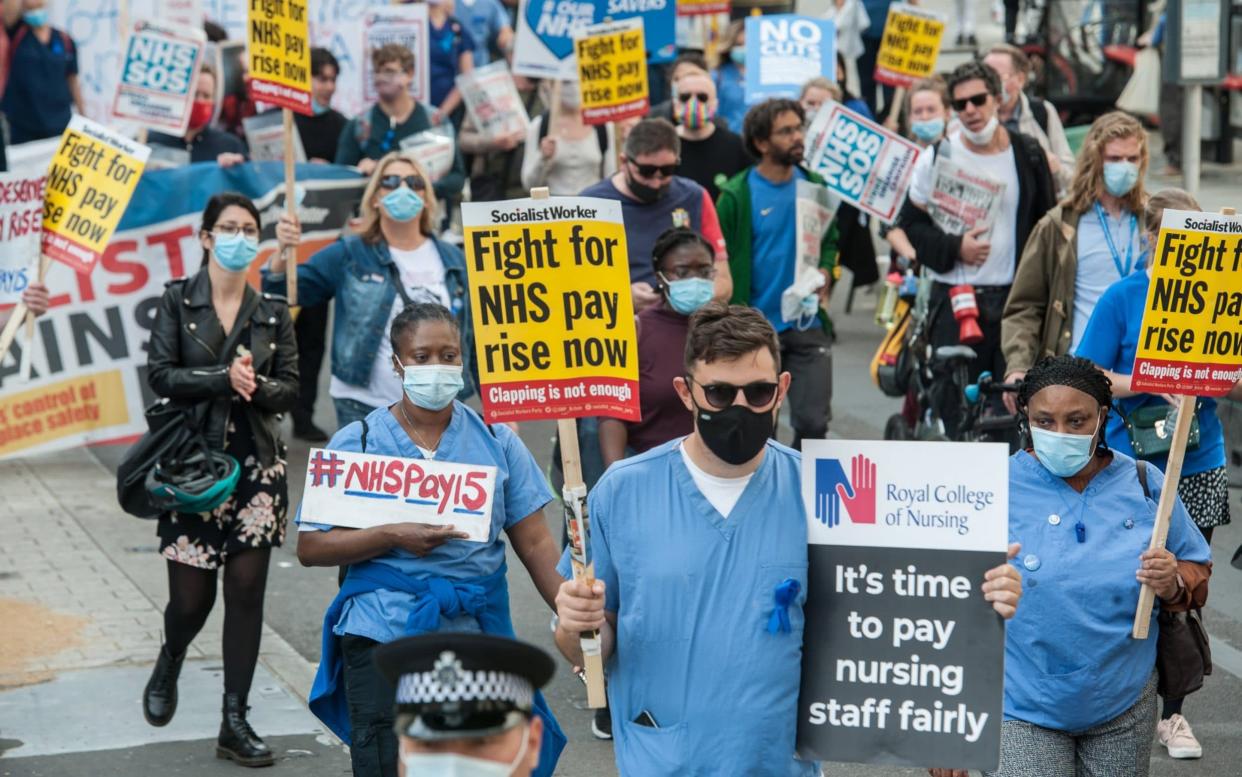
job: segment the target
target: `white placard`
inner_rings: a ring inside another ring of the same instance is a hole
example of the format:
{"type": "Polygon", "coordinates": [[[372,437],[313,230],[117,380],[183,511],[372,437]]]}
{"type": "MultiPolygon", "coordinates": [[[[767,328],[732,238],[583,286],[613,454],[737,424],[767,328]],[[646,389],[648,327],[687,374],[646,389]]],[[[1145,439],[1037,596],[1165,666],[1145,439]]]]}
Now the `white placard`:
{"type": "Polygon", "coordinates": [[[932,186],[927,205],[928,214],[936,225],[946,234],[961,235],[980,226],[990,227],[998,217],[1005,186],[1003,182],[978,171],[968,169],[951,161],[946,154],[940,153],[933,164],[932,177],[932,186]]]}

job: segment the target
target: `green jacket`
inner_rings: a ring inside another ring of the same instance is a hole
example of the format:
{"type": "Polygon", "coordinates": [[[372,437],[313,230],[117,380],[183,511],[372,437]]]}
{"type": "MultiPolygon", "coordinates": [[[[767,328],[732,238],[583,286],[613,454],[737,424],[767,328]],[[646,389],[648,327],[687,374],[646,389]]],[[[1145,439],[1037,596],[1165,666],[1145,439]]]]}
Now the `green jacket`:
{"type": "MultiPolygon", "coordinates": [[[[719,222],[725,240],[733,288],[731,302],[735,304],[750,305],[752,270],[752,239],[751,196],[747,177],[752,167],[747,167],[720,186],[720,192],[716,205],[719,222]]],[[[838,229],[834,220],[821,243],[820,267],[827,270],[830,278],[835,278],[838,250],[838,229]]],[[[823,185],[825,180],[814,172],[801,168],[809,182],[823,185]]],[[[820,318],[826,329],[830,325],[821,309],[820,318]]]]}

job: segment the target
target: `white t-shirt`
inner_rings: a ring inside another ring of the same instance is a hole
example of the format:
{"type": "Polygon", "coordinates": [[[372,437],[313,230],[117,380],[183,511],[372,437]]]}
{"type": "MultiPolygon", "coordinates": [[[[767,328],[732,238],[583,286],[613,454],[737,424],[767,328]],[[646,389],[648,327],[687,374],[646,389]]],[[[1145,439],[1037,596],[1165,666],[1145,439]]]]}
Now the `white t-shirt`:
{"type": "MultiPolygon", "coordinates": [[[[372,407],[387,406],[402,398],[402,380],[394,375],[391,344],[388,334],[392,322],[404,307],[402,296],[398,294],[379,343],[367,386],[350,385],[332,376],[328,393],[334,398],[354,400],[372,407]]],[[[450,303],[443,262],[433,240],[427,239],[418,249],[405,250],[389,247],[390,254],[397,267],[407,294],[413,302],[433,302],[449,307],[450,303]]]]}
{"type": "MultiPolygon", "coordinates": [[[[968,283],[979,286],[995,286],[1008,285],[1013,282],[1016,265],[1016,220],[1019,197],[1019,185],[1013,144],[1003,153],[988,155],[976,154],[966,148],[959,132],[949,138],[951,159],[960,166],[982,173],[1005,184],[998,216],[990,233],[991,248],[987,260],[981,266],[968,266],[960,261],[949,273],[928,272],[933,279],[951,285],[968,283]]],[[[908,194],[914,204],[925,207],[931,194],[934,154],[929,149],[920,155],[912,174],[908,194]]]]}
{"type": "Polygon", "coordinates": [[[727,519],[755,473],[736,478],[723,478],[711,475],[702,470],[693,462],[682,443],[679,448],[683,460],[699,490],[718,512],[727,519]]]}

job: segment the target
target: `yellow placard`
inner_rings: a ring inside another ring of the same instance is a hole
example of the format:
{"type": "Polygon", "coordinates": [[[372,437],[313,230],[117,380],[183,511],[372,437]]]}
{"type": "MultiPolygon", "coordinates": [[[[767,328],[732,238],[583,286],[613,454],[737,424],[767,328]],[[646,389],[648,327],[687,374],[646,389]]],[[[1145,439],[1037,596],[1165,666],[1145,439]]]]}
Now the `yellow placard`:
{"type": "Polygon", "coordinates": [[[6,456],[63,438],[98,429],[105,429],[130,423],[121,370],[111,371],[73,378],[0,398],[0,456],[6,456]]]}
{"type": "Polygon", "coordinates": [[[256,99],[308,115],[312,114],[310,91],[310,58],[308,8],[307,0],[249,0],[247,19],[249,68],[251,77],[250,88],[252,96],[256,99]]]}
{"type": "Polygon", "coordinates": [[[557,198],[545,200],[527,199],[493,203],[465,203],[462,208],[474,332],[484,414],[488,422],[598,416],[639,420],[636,332],[624,228],[619,201],[590,198],[557,198]]]}
{"type": "Polygon", "coordinates": [[[1165,210],[1152,262],[1152,271],[1132,376],[1132,388],[1139,391],[1196,395],[1223,395],[1242,379],[1242,218],[1208,213],[1165,210]]]}
{"type": "Polygon", "coordinates": [[[642,17],[587,26],[577,32],[574,39],[581,94],[581,113],[586,124],[601,124],[647,114],[649,104],[646,56],[642,17]]]}
{"type": "Polygon", "coordinates": [[[933,75],[945,28],[945,22],[942,16],[911,6],[897,3],[890,6],[880,48],[876,58],[875,80],[896,87],[908,87],[918,80],[933,75]]]}
{"type": "Polygon", "coordinates": [[[44,255],[67,264],[82,273],[89,273],[103,253],[126,208],[144,168],[150,149],[76,114],[63,134],[48,169],[42,226],[42,250],[44,255]]]}

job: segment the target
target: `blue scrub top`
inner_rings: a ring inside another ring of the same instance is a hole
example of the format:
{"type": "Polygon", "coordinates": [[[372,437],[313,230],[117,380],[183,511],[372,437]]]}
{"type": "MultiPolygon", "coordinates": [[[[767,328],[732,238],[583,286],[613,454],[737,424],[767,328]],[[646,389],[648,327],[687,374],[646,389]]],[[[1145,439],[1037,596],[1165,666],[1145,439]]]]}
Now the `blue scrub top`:
{"type": "MultiPolygon", "coordinates": [[[[1106,369],[1126,376],[1132,373],[1150,281],[1147,271],[1134,273],[1116,282],[1104,292],[1094,310],[1075,353],[1106,369]]],[[[1200,444],[1185,454],[1182,476],[1194,475],[1225,466],[1224,432],[1216,412],[1216,399],[1206,397],[1198,399],[1196,415],[1200,429],[1200,444]]],[[[1106,440],[1110,448],[1134,457],[1134,452],[1120,414],[1110,413],[1106,430],[1106,440]]],[[[1147,393],[1116,401],[1122,412],[1128,413],[1139,407],[1150,405],[1169,408],[1169,404],[1159,396],[1147,393]]],[[[1167,467],[1167,455],[1148,459],[1163,472],[1167,467]]]]}
{"type": "MultiPolygon", "coordinates": [[[[436,452],[436,460],[497,466],[489,541],[485,543],[450,540],[421,558],[399,548],[368,562],[388,565],[413,578],[424,579],[435,576],[456,580],[479,579],[497,571],[505,561],[505,543],[500,534],[550,503],[553,497],[533,456],[509,428],[502,425],[488,427],[474,410],[455,400],[453,415],[436,452]]],[[[406,634],[406,623],[417,597],[392,590],[379,590],[350,598],[333,630],[337,635],[352,634],[387,643],[406,634]]],[[[367,415],[367,453],[417,459],[425,458],[385,406],[367,415]]],[[[338,431],[326,447],[330,450],[360,452],[362,424],[355,421],[338,431]]],[[[443,621],[444,630],[479,630],[477,620],[469,615],[443,621]]],[[[334,527],[300,521],[300,505],[296,520],[301,531],[330,530],[334,527]]]]}
{"type": "Polygon", "coordinates": [[[450,16],[441,27],[437,28],[434,23],[429,22],[429,73],[430,103],[438,108],[455,86],[455,79],[459,72],[460,56],[465,51],[473,51],[476,45],[473,37],[465,25],[454,16],[450,16]]]}
{"type": "MultiPolygon", "coordinates": [[[[606,609],[617,614],[616,649],[609,663],[608,690],[619,773],[646,777],[731,774],[808,776],[819,773],[817,764],[794,759],[807,569],[806,519],[800,492],[800,454],[769,440],[762,463],[726,520],[699,491],[683,461],[678,439],[611,466],[588,497],[595,575],[606,583],[606,609]],[[791,631],[768,633],[776,588],[789,579],[797,580],[801,591],[788,610],[791,631]],[[651,713],[659,729],[632,723],[643,710],[651,713]]],[[[565,556],[557,570],[569,577],[569,560],[565,556]]]]}
{"type": "Polygon", "coordinates": [[[732,62],[725,62],[718,67],[713,76],[717,89],[718,103],[717,116],[726,121],[729,129],[738,134],[742,134],[744,118],[748,108],[745,98],[745,76],[732,62]]]}
{"type": "Polygon", "coordinates": [[[473,55],[473,63],[476,68],[488,64],[491,60],[490,44],[496,39],[503,28],[511,26],[508,14],[499,0],[462,0],[455,5],[454,13],[467,27],[474,42],[473,55]]]}
{"type": "MultiPolygon", "coordinates": [[[[1081,495],[1047,470],[1031,454],[1021,450],[1010,459],[1009,540],[1023,545],[1013,563],[1023,578],[1023,599],[1006,631],[1004,718],[1026,721],[1050,729],[1077,732],[1108,721],[1135,704],[1154,669],[1158,626],[1154,607],[1149,639],[1137,640],[1130,636],[1141,585],[1135,579],[1142,553],[1148,548],[1164,478],[1148,464],[1149,500],[1144,497],[1133,459],[1114,450],[1113,461],[1093,478],[1081,495]],[[1078,542],[1075,525],[1080,521],[1085,525],[1085,542],[1078,542]]],[[[1166,547],[1180,560],[1209,562],[1210,550],[1179,499],[1174,506],[1166,547]]]]}
{"type": "Polygon", "coordinates": [[[8,119],[10,130],[9,142],[16,144],[60,135],[70,122],[74,105],[68,79],[78,74],[78,62],[75,43],[66,32],[53,28],[47,45],[38,40],[33,29],[23,21],[6,30],[10,41],[17,41],[17,46],[9,48],[9,78],[0,103],[0,109],[8,119]]]}
{"type": "Polygon", "coordinates": [[[794,283],[797,258],[796,231],[797,181],[805,179],[805,173],[796,166],[790,179],[782,183],[774,183],[765,178],[755,166],[747,174],[751,198],[752,256],[750,299],[752,305],[760,310],[778,333],[790,328],[796,323],[782,319],[781,300],[784,291],[794,283]]]}

